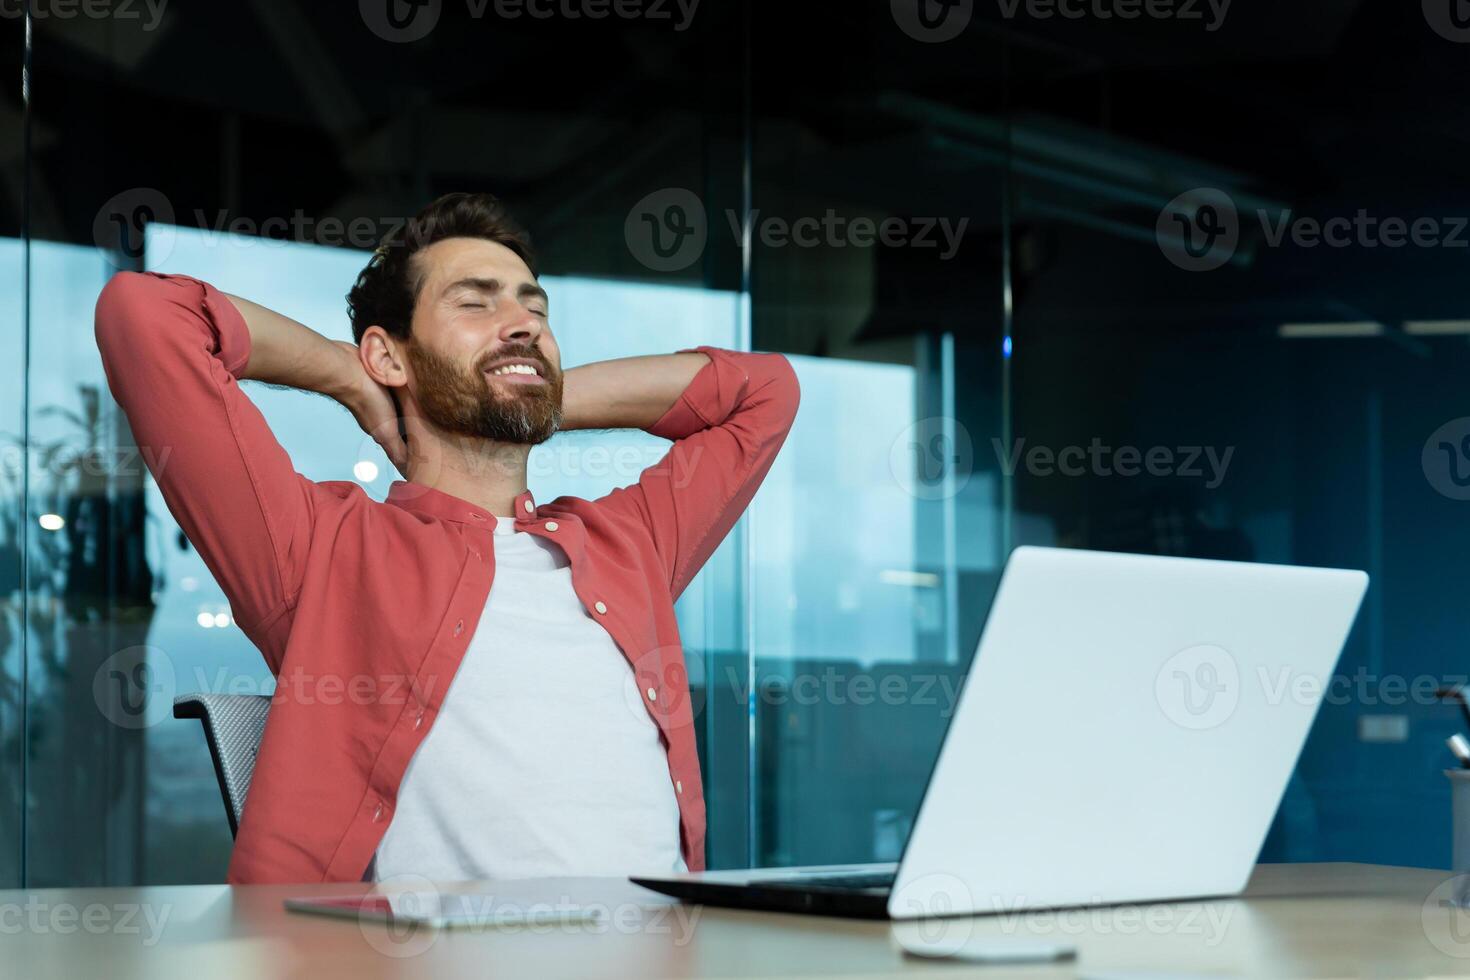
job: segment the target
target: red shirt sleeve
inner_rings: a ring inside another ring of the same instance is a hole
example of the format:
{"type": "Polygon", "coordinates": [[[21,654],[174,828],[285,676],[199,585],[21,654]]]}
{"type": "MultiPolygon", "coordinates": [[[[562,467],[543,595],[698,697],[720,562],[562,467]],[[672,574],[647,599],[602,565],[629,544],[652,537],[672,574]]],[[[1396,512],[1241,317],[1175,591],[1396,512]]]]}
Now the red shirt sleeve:
{"type": "Polygon", "coordinates": [[[250,334],[236,307],[214,287],[191,277],[126,272],[117,274],[102,291],[96,307],[96,337],[112,394],[127,416],[137,444],[172,513],[229,598],[236,623],[264,653],[273,671],[279,668],[309,544],[313,513],[312,482],[299,475],[260,413],[237,384],[250,356],[250,334]]]}
{"type": "Polygon", "coordinates": [[[647,524],[668,574],[671,594],[677,599],[738,520],[771,467],[793,423],[799,403],[799,383],[789,361],[781,354],[736,352],[705,346],[693,348],[710,358],[672,407],[646,431],[675,441],[661,461],[643,471],[636,485],[613,493],[600,501],[616,507],[632,507],[647,524]]]}

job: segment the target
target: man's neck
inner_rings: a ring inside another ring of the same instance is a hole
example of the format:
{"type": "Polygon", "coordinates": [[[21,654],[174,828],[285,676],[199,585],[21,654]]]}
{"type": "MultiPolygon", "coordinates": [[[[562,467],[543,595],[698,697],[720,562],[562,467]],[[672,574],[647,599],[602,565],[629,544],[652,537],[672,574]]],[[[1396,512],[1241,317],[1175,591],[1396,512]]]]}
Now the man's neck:
{"type": "Polygon", "coordinates": [[[433,488],[483,508],[497,517],[514,516],[514,499],[527,489],[526,474],[530,446],[449,434],[425,428],[422,422],[410,419],[409,424],[409,458],[406,477],[409,482],[433,488]]]}

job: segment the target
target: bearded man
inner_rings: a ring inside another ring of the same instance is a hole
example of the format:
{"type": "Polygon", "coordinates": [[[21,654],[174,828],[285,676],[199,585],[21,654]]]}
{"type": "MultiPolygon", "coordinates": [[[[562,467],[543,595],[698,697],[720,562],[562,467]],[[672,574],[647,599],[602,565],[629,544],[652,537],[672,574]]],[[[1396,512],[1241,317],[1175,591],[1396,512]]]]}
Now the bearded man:
{"type": "Polygon", "coordinates": [[[796,378],[785,357],[705,348],[589,364],[564,370],[528,238],[494,197],[455,193],[436,200],[379,246],[347,297],[355,343],[334,342],[290,319],[191,277],[121,272],[97,302],[96,333],[110,385],[174,517],[227,593],[236,622],[261,651],[278,683],[227,876],[237,883],[375,880],[411,873],[435,880],[661,873],[704,868],[705,808],[675,601],[743,512],[786,438],[800,399],[796,378]],[[248,379],[325,394],[343,404],[404,476],[379,503],[351,481],[312,481],[299,474],[238,382],[248,379]],[[632,484],[598,499],[535,500],[525,481],[529,451],[561,429],[641,428],[674,444],[632,484]]]}

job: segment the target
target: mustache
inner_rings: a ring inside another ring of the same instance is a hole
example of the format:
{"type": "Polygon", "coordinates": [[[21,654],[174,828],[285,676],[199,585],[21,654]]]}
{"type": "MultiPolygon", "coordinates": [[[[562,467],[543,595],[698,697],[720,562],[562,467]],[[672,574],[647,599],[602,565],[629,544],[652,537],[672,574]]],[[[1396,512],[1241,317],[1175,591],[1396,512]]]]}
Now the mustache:
{"type": "Polygon", "coordinates": [[[496,362],[508,359],[519,358],[535,361],[539,365],[543,378],[550,379],[559,374],[537,347],[526,345],[512,345],[488,353],[477,360],[475,367],[476,373],[482,373],[496,362]]]}

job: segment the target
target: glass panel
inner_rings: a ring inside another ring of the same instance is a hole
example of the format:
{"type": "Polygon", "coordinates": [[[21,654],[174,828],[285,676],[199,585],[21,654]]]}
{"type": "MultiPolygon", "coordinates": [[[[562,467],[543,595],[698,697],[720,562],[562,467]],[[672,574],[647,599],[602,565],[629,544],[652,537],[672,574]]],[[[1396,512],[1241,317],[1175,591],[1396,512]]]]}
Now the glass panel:
{"type": "MultiPolygon", "coordinates": [[[[65,520],[58,531],[34,534],[30,569],[38,581],[25,617],[16,606],[13,627],[30,629],[31,779],[30,885],[222,880],[231,841],[199,724],[171,718],[168,698],[186,690],[270,691],[264,663],[230,621],[228,603],[163,506],[102,383],[91,323],[97,293],[115,268],[186,272],[262,302],[335,336],[347,338],[344,295],[379,236],[442,192],[486,189],[502,196],[536,241],[567,363],[709,343],[737,348],[747,335],[737,241],[712,237],[671,264],[637,237],[640,213],[660,219],[669,192],[691,189],[712,216],[740,206],[739,34],[731,8],[625,19],[501,17],[496,5],[434,5],[441,15],[403,25],[360,10],[291,3],[234,6],[178,3],[140,18],[81,19],[39,31],[37,75],[47,87],[37,196],[47,204],[31,286],[47,303],[32,316],[32,469],[44,458],[93,460],[46,476],[44,506],[65,520]],[[577,72],[546,72],[550,64],[576,64],[577,72]]],[[[344,413],[324,399],[252,385],[249,390],[302,472],[315,478],[356,479],[380,496],[392,478],[387,462],[344,413]]],[[[532,458],[531,487],[538,497],[599,492],[630,479],[665,444],[641,434],[585,433],[557,438],[532,458]]],[[[701,705],[706,657],[746,657],[739,536],[732,536],[677,606],[701,705]]],[[[710,806],[709,854],[746,853],[747,771],[744,704],[717,738],[720,710],[703,710],[700,731],[710,806]]],[[[20,432],[20,402],[0,377],[0,430],[20,432]]],[[[17,252],[0,249],[0,273],[19,270],[17,252]]],[[[0,324],[21,325],[0,290],[0,324]]],[[[0,794],[0,836],[13,812],[0,794]]],[[[18,672],[19,648],[3,649],[18,672]]]]}
{"type": "Polygon", "coordinates": [[[1001,423],[1001,196],[1004,154],[991,135],[1004,132],[992,90],[974,78],[1000,65],[986,39],[926,46],[888,16],[865,9],[753,9],[754,196],[750,224],[754,345],[793,353],[804,388],[800,416],[751,516],[751,592],[756,825],[752,858],[758,865],[895,860],[903,845],[973,648],[1003,553],[1002,475],[984,454],[1001,423]],[[990,142],[935,138],[935,118],[962,116],[990,142]],[[815,53],[806,40],[825,38],[815,53]]]}
{"type": "Polygon", "coordinates": [[[1345,4],[1306,9],[1236,7],[1218,31],[1184,21],[1057,25],[1017,19],[1011,128],[1017,205],[1013,225],[1017,540],[1099,549],[1361,568],[1373,577],[1367,598],[1262,854],[1262,860],[1348,860],[1447,868],[1449,849],[1445,738],[1461,724],[1432,690],[1467,674],[1462,646],[1470,621],[1462,596],[1465,515],[1467,307],[1463,292],[1466,163],[1452,125],[1463,109],[1443,78],[1465,76],[1470,50],[1425,19],[1434,4],[1345,4]]]}
{"type": "Polygon", "coordinates": [[[25,263],[24,232],[28,146],[24,132],[22,72],[25,49],[24,24],[13,17],[0,20],[0,107],[0,888],[15,888],[22,883],[24,771],[24,699],[26,628],[24,613],[23,555],[26,537],[35,533],[25,519],[24,495],[27,488],[27,459],[25,451],[25,263]]]}

